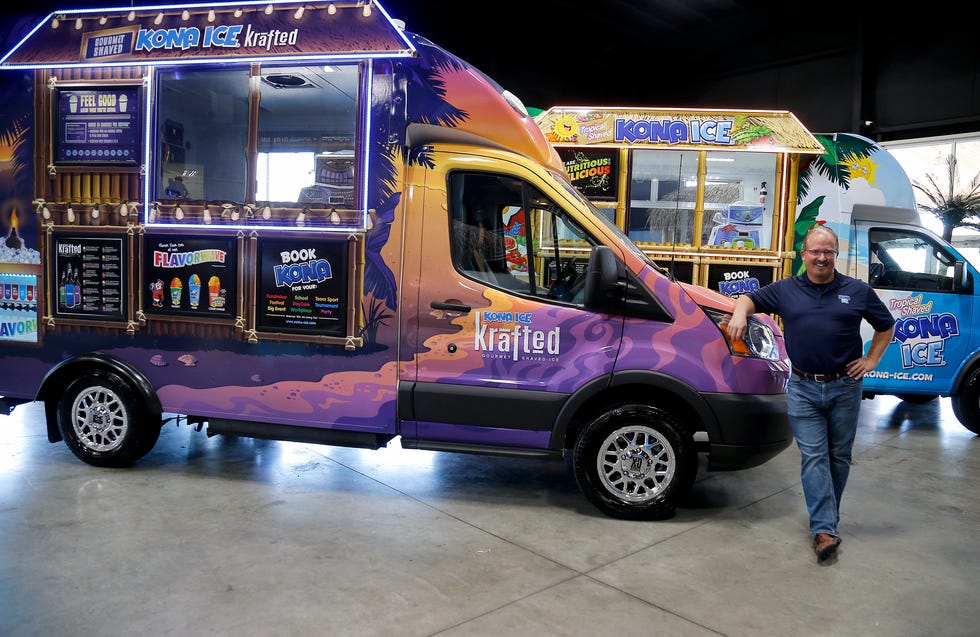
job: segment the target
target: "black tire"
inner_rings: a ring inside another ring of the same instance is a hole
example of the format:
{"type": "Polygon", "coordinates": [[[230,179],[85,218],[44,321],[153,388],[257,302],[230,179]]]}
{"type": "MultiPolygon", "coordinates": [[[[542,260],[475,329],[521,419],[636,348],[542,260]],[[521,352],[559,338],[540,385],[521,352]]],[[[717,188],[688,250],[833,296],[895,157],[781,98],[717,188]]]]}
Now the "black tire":
{"type": "Polygon", "coordinates": [[[90,370],[67,385],[57,404],[58,426],[67,446],[80,459],[89,464],[102,467],[122,467],[131,465],[149,452],[160,435],[161,419],[152,415],[137,392],[117,374],[104,370],[90,370]]]}
{"type": "Polygon", "coordinates": [[[632,404],[618,406],[603,413],[586,425],[576,441],[573,457],[573,465],[578,486],[587,499],[602,512],[614,518],[637,520],[667,519],[674,515],[677,500],[689,490],[696,476],[698,464],[693,438],[667,412],[652,406],[632,404]]]}
{"type": "Polygon", "coordinates": [[[973,370],[962,386],[957,394],[953,396],[952,404],[954,413],[963,426],[974,433],[980,435],[980,367],[973,370]]]}
{"type": "Polygon", "coordinates": [[[896,395],[900,400],[914,404],[922,404],[930,402],[938,397],[937,395],[909,394],[898,394],[896,395]]]}

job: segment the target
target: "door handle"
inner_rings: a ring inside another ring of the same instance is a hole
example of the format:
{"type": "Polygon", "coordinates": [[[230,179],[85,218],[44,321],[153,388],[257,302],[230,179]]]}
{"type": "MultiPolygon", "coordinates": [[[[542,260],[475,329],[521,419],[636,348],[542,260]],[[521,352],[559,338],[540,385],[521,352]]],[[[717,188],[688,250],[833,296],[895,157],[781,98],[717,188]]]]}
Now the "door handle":
{"type": "Polygon", "coordinates": [[[459,312],[464,313],[469,313],[472,308],[467,305],[456,303],[431,301],[430,305],[432,309],[459,312]]]}

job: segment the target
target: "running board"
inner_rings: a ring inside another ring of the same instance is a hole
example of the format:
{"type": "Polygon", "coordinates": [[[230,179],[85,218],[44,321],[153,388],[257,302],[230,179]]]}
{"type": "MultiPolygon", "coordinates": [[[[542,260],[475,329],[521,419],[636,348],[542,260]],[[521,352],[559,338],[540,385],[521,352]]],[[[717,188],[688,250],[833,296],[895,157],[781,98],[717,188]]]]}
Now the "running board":
{"type": "Polygon", "coordinates": [[[305,427],[225,419],[212,419],[207,419],[207,435],[232,435],[246,437],[304,443],[311,443],[368,449],[379,449],[387,445],[394,436],[385,434],[305,427]]]}
{"type": "Polygon", "coordinates": [[[564,455],[562,450],[531,448],[496,446],[440,441],[418,440],[412,440],[402,437],[400,443],[402,448],[435,451],[443,451],[484,455],[491,455],[530,458],[562,459],[564,455]]]}

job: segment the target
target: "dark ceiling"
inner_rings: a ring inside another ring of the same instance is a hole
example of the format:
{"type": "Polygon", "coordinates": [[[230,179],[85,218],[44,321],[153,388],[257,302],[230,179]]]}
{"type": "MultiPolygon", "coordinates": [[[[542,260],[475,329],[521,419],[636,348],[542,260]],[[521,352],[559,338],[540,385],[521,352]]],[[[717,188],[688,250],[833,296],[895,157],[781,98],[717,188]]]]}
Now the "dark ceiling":
{"type": "MultiPolygon", "coordinates": [[[[957,3],[919,4],[911,12],[892,2],[826,0],[808,3],[765,0],[499,0],[490,3],[460,0],[380,0],[391,16],[405,21],[407,30],[419,33],[477,66],[532,107],[560,105],[744,108],[791,110],[814,132],[856,131],[880,140],[909,138],[980,131],[980,51],[971,21],[951,8],[957,3]]],[[[43,16],[52,9],[159,5],[163,2],[67,0],[63,4],[44,0],[28,4],[30,13],[43,16]]],[[[4,8],[8,22],[14,12],[9,5],[4,8]]]]}

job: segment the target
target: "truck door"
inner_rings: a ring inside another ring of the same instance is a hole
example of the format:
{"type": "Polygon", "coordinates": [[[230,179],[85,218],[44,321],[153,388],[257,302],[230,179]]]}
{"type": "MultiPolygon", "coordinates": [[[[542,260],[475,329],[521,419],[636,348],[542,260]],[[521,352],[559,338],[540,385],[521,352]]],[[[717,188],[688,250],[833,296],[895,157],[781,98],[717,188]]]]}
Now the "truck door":
{"type": "MultiPolygon", "coordinates": [[[[869,281],[896,318],[895,336],[877,369],[865,381],[865,390],[881,393],[920,395],[946,395],[951,391],[952,384],[968,353],[977,347],[976,338],[971,329],[976,310],[973,277],[969,276],[965,288],[956,282],[957,260],[963,261],[948,245],[930,234],[911,227],[895,226],[868,226],[865,233],[859,227],[857,236],[867,241],[869,281]]],[[[870,340],[869,329],[864,340],[870,340]]]]}
{"type": "Polygon", "coordinates": [[[407,294],[414,285],[417,291],[417,324],[404,330],[412,356],[403,355],[400,407],[403,446],[464,450],[467,445],[544,451],[550,444],[553,423],[571,393],[590,382],[606,382],[614,367],[623,328],[623,317],[588,312],[583,305],[584,275],[595,239],[526,176],[521,178],[500,169],[519,166],[467,156],[463,163],[448,153],[432,153],[436,169],[424,169],[425,201],[422,212],[418,280],[405,282],[407,294]]]}

